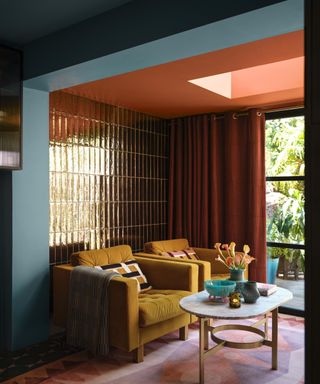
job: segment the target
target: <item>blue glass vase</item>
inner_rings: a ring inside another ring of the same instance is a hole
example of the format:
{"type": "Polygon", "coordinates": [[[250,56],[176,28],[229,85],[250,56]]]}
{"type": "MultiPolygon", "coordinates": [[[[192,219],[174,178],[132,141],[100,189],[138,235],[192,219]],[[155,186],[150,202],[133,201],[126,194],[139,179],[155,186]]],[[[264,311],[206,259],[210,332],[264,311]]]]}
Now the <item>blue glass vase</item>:
{"type": "Polygon", "coordinates": [[[267,263],[267,283],[271,284],[275,284],[276,277],[277,275],[279,260],[279,258],[268,258],[267,263]]]}

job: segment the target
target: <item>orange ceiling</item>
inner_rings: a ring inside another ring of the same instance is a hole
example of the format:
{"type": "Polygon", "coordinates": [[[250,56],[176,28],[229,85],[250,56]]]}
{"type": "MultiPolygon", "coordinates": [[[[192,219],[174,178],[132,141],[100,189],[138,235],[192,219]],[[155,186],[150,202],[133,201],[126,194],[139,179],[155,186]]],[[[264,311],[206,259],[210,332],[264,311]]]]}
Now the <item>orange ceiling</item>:
{"type": "Polygon", "coordinates": [[[166,118],[211,112],[220,112],[228,110],[240,110],[252,107],[262,107],[269,108],[276,106],[302,105],[304,96],[303,81],[303,68],[304,42],[303,30],[290,33],[188,58],[80,85],[65,90],[65,91],[110,104],[118,105],[157,116],[166,118]],[[242,88],[251,90],[244,97],[229,98],[210,91],[189,82],[190,80],[235,71],[247,74],[242,79],[242,88]],[[250,68],[283,61],[276,66],[265,66],[272,69],[267,76],[258,71],[255,75],[250,74],[250,68]],[[257,88],[256,83],[261,78],[260,94],[253,94],[252,90],[257,88]],[[271,87],[269,79],[270,73],[274,76],[271,87]]]}

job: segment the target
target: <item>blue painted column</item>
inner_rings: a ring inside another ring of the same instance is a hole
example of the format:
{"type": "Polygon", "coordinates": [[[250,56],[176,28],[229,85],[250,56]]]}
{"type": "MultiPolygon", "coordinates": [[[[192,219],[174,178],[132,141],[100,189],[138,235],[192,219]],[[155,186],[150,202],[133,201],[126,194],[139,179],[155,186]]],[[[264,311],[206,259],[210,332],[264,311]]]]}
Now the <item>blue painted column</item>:
{"type": "Polygon", "coordinates": [[[47,339],[49,332],[49,262],[48,247],[49,225],[49,198],[48,194],[49,178],[49,126],[49,93],[32,89],[24,88],[23,101],[23,169],[12,173],[12,297],[11,320],[11,349],[14,350],[47,339]]]}

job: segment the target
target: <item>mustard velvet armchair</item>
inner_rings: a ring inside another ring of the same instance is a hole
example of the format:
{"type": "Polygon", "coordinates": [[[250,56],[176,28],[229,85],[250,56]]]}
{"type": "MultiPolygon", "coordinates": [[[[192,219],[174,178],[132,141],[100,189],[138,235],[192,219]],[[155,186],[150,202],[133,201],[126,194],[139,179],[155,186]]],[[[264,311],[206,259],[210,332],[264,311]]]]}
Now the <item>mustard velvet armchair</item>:
{"type": "Polygon", "coordinates": [[[130,246],[122,245],[109,248],[74,253],[71,257],[71,264],[56,265],[53,269],[53,303],[54,307],[53,320],[55,325],[65,327],[67,322],[68,298],[70,274],[75,265],[96,266],[124,262],[134,258],[137,262],[151,285],[152,289],[139,294],[136,280],[124,277],[114,277],[109,284],[108,293],[109,338],[110,346],[118,348],[128,352],[132,351],[135,363],[143,361],[144,351],[144,344],[171,332],[179,329],[179,336],[181,340],[186,340],[188,333],[188,324],[194,320],[191,316],[180,309],[179,304],[180,299],[197,291],[198,266],[191,264],[185,264],[133,256],[130,246]]]}
{"type": "MultiPolygon", "coordinates": [[[[135,254],[141,257],[153,258],[158,260],[162,260],[194,264],[198,266],[198,290],[200,291],[204,289],[204,281],[211,279],[226,279],[230,277],[229,269],[220,262],[216,260],[218,254],[215,249],[192,247],[195,251],[200,260],[180,259],[161,255],[162,252],[169,252],[187,249],[190,247],[189,243],[187,239],[182,238],[180,239],[176,239],[156,241],[149,242],[144,244],[144,252],[135,254]]],[[[248,279],[248,268],[245,271],[245,279],[248,279]]]]}

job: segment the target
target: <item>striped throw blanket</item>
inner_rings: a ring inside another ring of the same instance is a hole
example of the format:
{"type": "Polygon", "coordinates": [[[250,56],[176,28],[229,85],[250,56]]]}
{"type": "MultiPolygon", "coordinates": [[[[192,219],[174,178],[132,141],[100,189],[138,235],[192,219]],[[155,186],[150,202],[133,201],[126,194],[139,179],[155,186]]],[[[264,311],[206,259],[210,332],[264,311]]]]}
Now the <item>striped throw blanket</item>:
{"type": "Polygon", "coordinates": [[[107,356],[109,350],[108,335],[108,306],[107,293],[110,280],[115,276],[121,276],[117,273],[113,272],[105,272],[91,267],[81,266],[77,266],[72,270],[71,274],[69,290],[68,313],[67,332],[67,342],[68,344],[86,349],[95,355],[107,356]]]}

